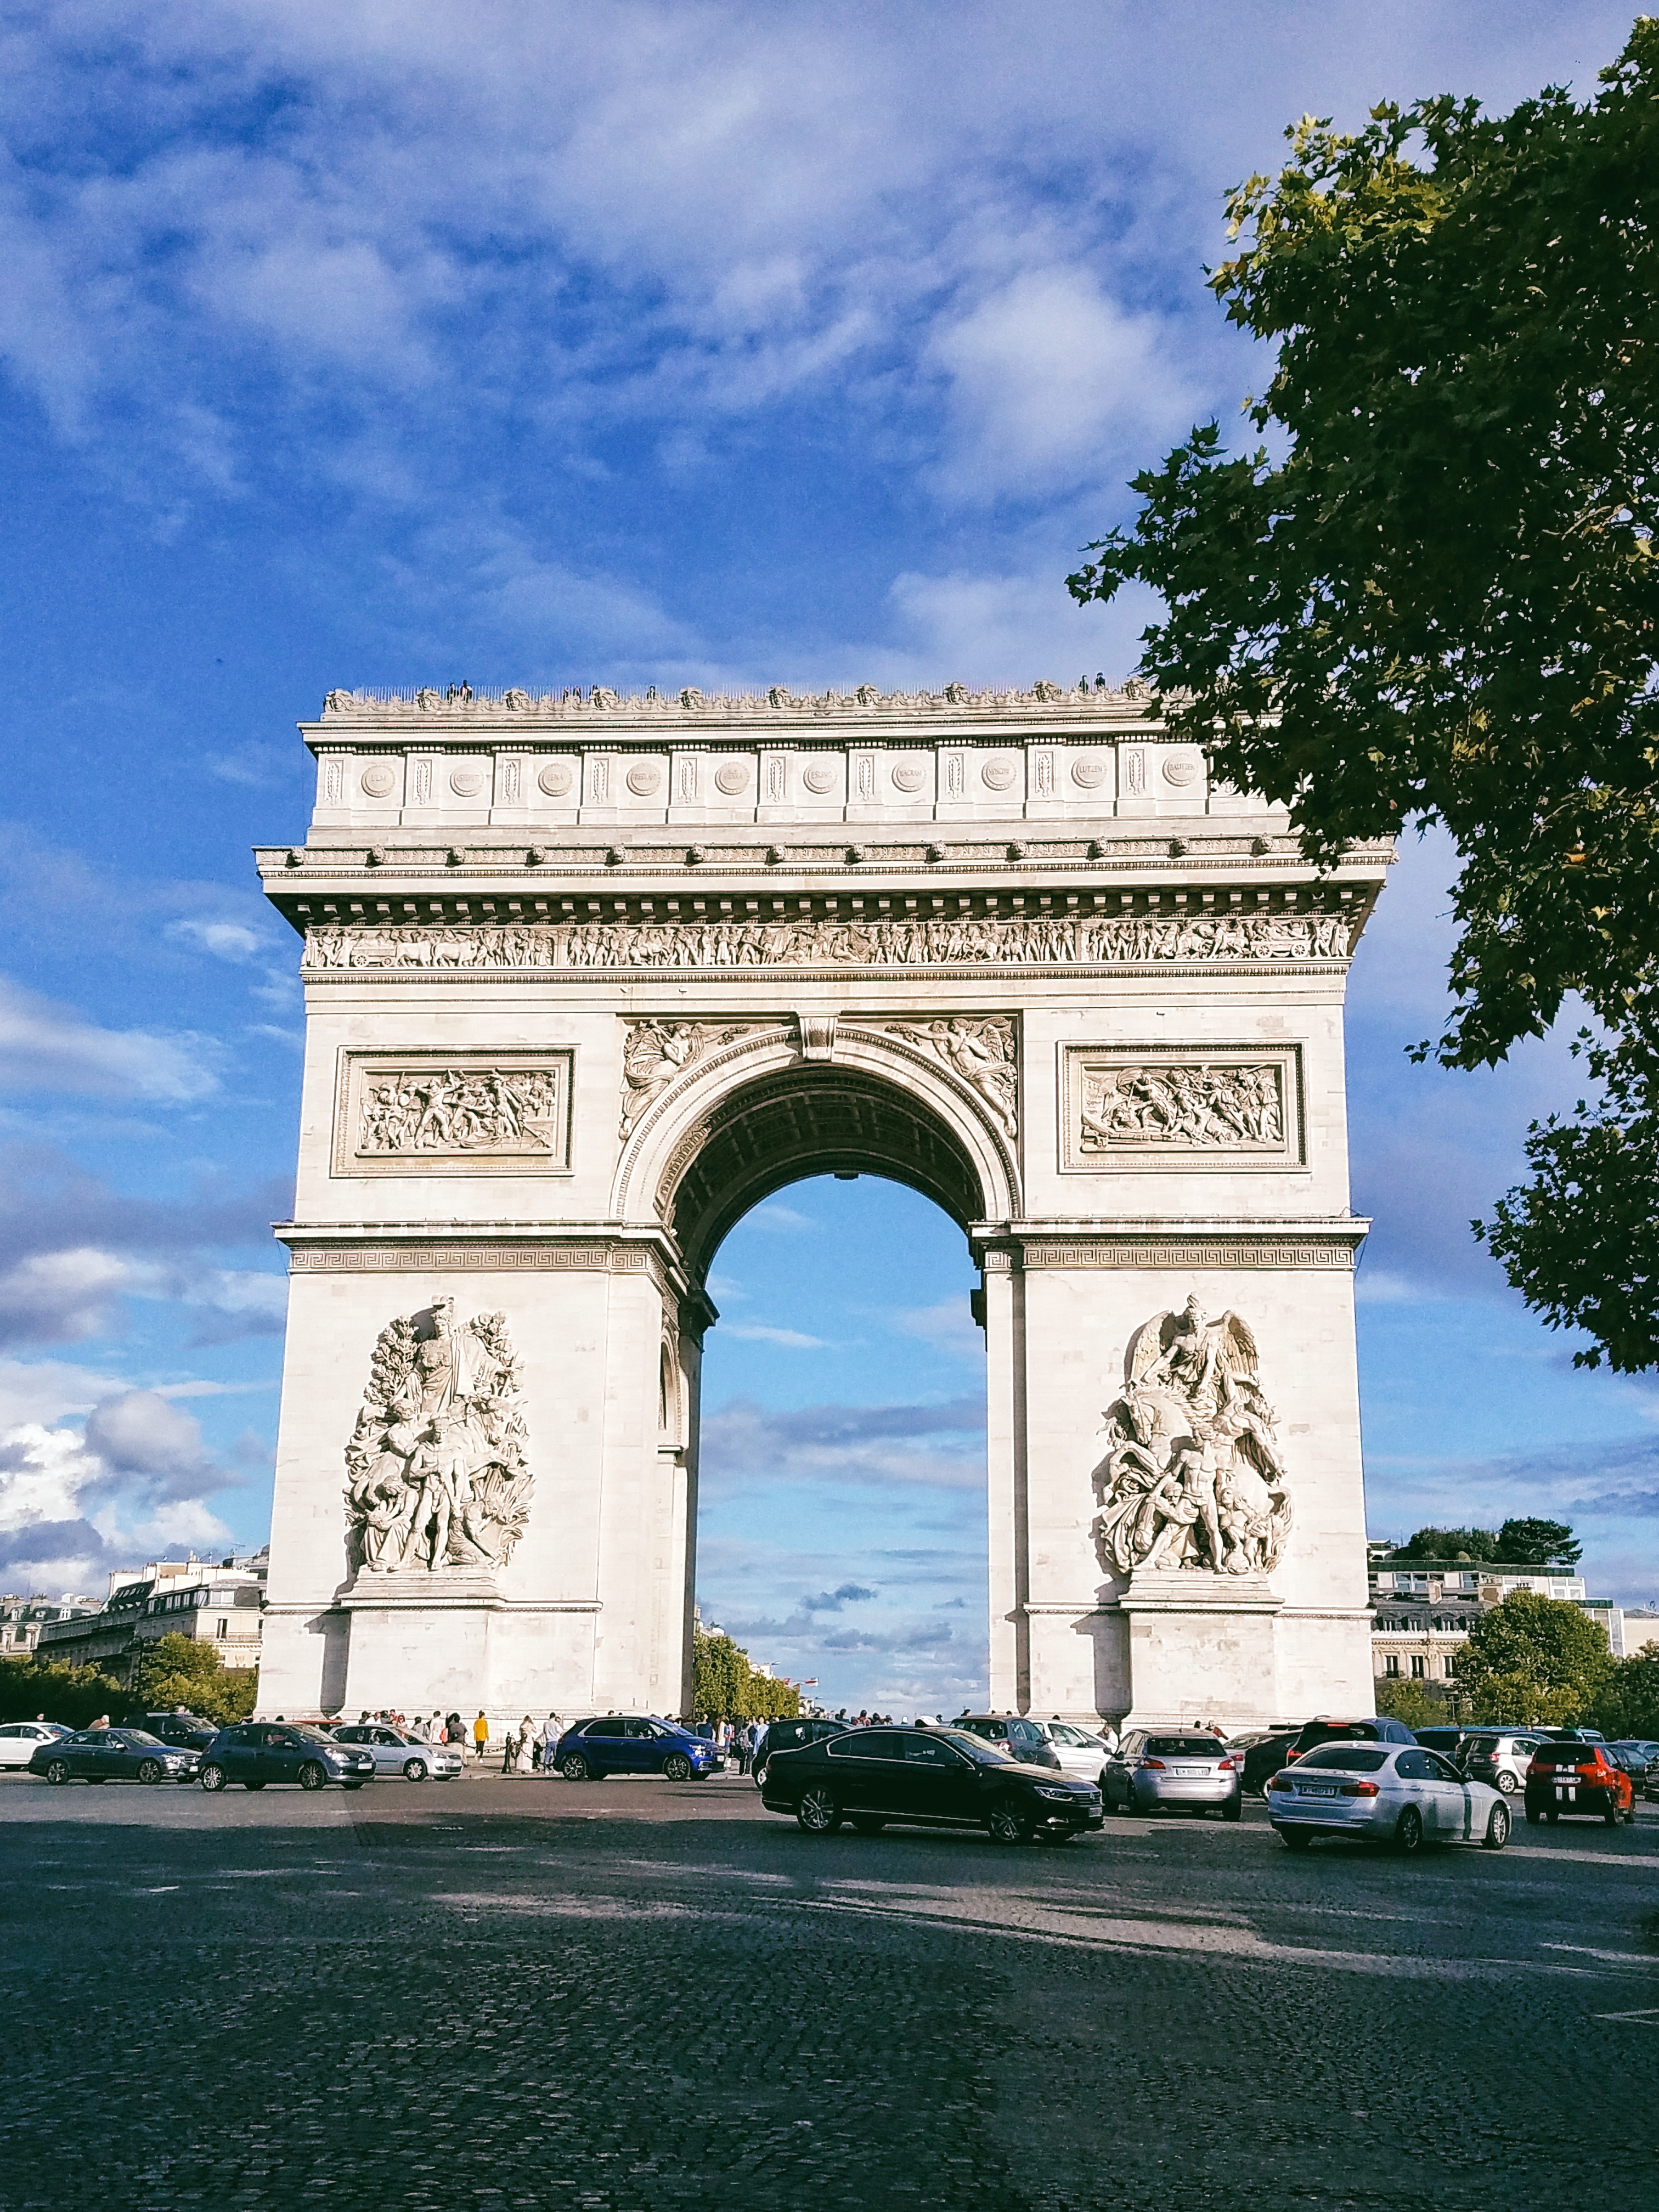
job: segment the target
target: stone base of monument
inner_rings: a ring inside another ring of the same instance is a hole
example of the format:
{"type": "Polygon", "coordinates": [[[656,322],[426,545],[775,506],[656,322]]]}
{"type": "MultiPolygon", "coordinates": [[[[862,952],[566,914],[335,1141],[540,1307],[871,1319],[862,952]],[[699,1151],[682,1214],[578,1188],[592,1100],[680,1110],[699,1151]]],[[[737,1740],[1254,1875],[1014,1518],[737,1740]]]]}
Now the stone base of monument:
{"type": "Polygon", "coordinates": [[[488,1699],[492,1677],[492,1631],[505,1607],[492,1574],[362,1573],[337,1603],[349,1615],[349,1705],[359,1709],[459,1710],[466,1720],[488,1699]]]}
{"type": "Polygon", "coordinates": [[[1279,1711],[1278,1618],[1283,1604],[1265,1577],[1188,1571],[1161,1571],[1139,1569],[1132,1576],[1118,1607],[1128,1621],[1129,1673],[1133,1703],[1122,1728],[1215,1721],[1230,1730],[1256,1723],[1279,1711]]]}

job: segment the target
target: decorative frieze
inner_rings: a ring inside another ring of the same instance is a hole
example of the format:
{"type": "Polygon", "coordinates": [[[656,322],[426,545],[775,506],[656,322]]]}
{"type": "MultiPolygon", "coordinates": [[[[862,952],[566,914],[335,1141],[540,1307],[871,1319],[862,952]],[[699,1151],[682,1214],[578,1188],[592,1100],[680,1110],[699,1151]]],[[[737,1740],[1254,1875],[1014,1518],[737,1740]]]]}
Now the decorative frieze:
{"type": "Polygon", "coordinates": [[[337,1176],[568,1173],[571,1158],[573,1054],[568,1051],[493,1054],[347,1050],[340,1054],[331,1171],[337,1176]]]}
{"type": "Polygon", "coordinates": [[[1364,1224],[1355,1224],[1353,1230],[1316,1241],[1288,1241],[1237,1237],[1199,1241],[1152,1236],[1131,1236],[1062,1242],[1031,1241],[1024,1246],[1023,1264],[1026,1272],[1043,1268],[1170,1269],[1227,1270],[1315,1268],[1352,1273],[1355,1249],[1364,1233],[1364,1224]]]}
{"type": "Polygon", "coordinates": [[[706,1022],[668,1022],[654,1020],[632,1024],[628,1030],[623,1048],[620,1136],[626,1140],[654,1103],[678,1078],[720,1048],[767,1026],[763,1024],[726,1024],[706,1022]]]}
{"type": "Polygon", "coordinates": [[[550,1271],[645,1273],[652,1267],[651,1255],[645,1248],[633,1244],[573,1243],[546,1239],[445,1242],[416,1240],[392,1243],[373,1240],[360,1242],[295,1242],[290,1244],[289,1267],[291,1274],[409,1273],[433,1275],[460,1272],[534,1273],[550,1271]]]}
{"type": "Polygon", "coordinates": [[[1249,963],[1286,965],[1347,958],[1352,925],[1344,914],[1222,913],[1165,918],[1146,915],[916,920],[654,922],[603,921],[471,927],[310,927],[303,961],[307,970],[629,970],[1052,965],[1096,968],[1249,963]]]}

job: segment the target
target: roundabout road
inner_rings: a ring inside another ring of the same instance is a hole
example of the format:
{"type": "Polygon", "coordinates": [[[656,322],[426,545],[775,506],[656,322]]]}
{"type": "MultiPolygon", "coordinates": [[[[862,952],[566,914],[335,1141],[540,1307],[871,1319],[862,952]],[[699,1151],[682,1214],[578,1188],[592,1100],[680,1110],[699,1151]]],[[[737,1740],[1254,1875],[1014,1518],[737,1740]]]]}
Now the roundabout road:
{"type": "Polygon", "coordinates": [[[1121,1819],[1065,1849],[1002,1850],[981,1838],[901,1832],[814,1840],[763,1809],[746,1782],[569,1784],[474,1776],[444,1786],[378,1782],[359,1795],[47,1787],[19,1776],[0,1781],[0,1887],[9,2028],[0,2160],[9,2212],[128,2203],[145,2212],[327,2204],[330,2212],[567,2205],[611,2212],[794,2210],[1078,2212],[1122,2206],[1481,2208],[1571,2172],[1573,2197],[1639,2203],[1659,2156],[1659,1808],[1643,1808],[1636,1828],[1519,1828],[1506,1852],[1441,1852],[1408,1862],[1333,1845],[1292,1856],[1251,1804],[1243,1824],[1121,1819]]]}

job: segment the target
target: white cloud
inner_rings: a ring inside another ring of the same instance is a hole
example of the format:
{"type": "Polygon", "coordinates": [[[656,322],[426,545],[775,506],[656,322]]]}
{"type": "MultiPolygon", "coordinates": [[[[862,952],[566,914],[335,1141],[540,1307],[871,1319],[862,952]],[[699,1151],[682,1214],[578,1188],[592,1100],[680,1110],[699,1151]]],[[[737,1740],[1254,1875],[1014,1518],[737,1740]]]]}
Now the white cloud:
{"type": "Polygon", "coordinates": [[[740,1340],[763,1342],[785,1348],[810,1350],[828,1349],[824,1340],[792,1329],[760,1324],[738,1324],[728,1322],[723,1325],[726,1335],[740,1340]]]}
{"type": "Polygon", "coordinates": [[[232,963],[242,963],[269,950],[267,939],[245,924],[228,920],[191,919],[179,920],[169,925],[165,933],[175,940],[186,942],[219,959],[232,963]]]}
{"type": "Polygon", "coordinates": [[[922,355],[923,365],[947,379],[952,445],[934,474],[941,489],[954,498],[985,503],[1004,496],[1030,499],[1085,480],[1094,484],[1111,458],[1182,430],[1202,405],[1201,396],[1174,362],[1174,334],[1161,317],[1127,312],[1108,295],[1093,272],[1076,267],[1023,270],[996,291],[937,327],[922,355]]]}
{"type": "Polygon", "coordinates": [[[0,975],[0,1080],[8,1089],[109,1095],[176,1103],[192,1103],[210,1095],[217,1087],[217,1077],[208,1064],[212,1049],[206,1040],[189,1036],[169,1038],[139,1030],[118,1031],[100,1028],[72,1008],[59,1006],[0,975]]]}

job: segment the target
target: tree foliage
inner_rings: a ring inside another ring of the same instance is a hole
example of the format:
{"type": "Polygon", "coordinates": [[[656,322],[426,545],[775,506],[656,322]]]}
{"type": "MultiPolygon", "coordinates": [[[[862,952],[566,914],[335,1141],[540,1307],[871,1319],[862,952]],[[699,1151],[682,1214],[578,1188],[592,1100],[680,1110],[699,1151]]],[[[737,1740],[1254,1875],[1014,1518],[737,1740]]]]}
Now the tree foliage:
{"type": "Polygon", "coordinates": [[[257,1701],[257,1669],[234,1670],[224,1668],[214,1644],[178,1633],[170,1633],[143,1646],[134,1660],[132,1689],[123,1700],[144,1711],[161,1711],[181,1705],[222,1726],[250,1716],[257,1701]]]}
{"type": "Polygon", "coordinates": [[[1561,1726],[1578,1722],[1593,1711],[1615,1667],[1603,1631],[1574,1603],[1516,1591],[1474,1622],[1457,1662],[1457,1686],[1473,1698],[1476,1719],[1494,1723],[1538,1722],[1561,1726]]]}
{"type": "Polygon", "coordinates": [[[1659,568],[1653,537],[1659,404],[1659,21],[1644,18],[1589,105],[1553,87],[1498,118],[1450,96],[1375,107],[1369,128],[1350,136],[1309,117],[1288,132],[1292,158],[1276,177],[1253,176],[1230,198],[1231,236],[1244,244],[1210,279],[1231,319],[1278,347],[1276,371],[1250,416],[1283,453],[1228,456],[1212,422],[1133,482],[1144,504],[1133,530],[1101,539],[1068,586],[1079,602],[1109,599],[1132,578],[1160,592],[1168,613],[1144,634],[1142,661],[1172,733],[1206,746],[1219,777],[1287,805],[1309,853],[1328,860],[1352,843],[1441,823],[1459,852],[1451,1015],[1433,1053],[1452,1068],[1498,1062],[1518,1038],[1542,1034],[1576,991],[1601,1024],[1579,1040],[1600,1097],[1531,1130],[1532,1182],[1504,1198],[1479,1232],[1551,1325],[1577,1324],[1597,1340],[1577,1360],[1631,1371],[1659,1360],[1659,568]]]}
{"type": "Polygon", "coordinates": [[[31,1720],[39,1715],[73,1728],[83,1728],[106,1711],[116,1711],[128,1696],[121,1686],[92,1668],[54,1664],[33,1657],[0,1659],[0,1721],[31,1720]]]}
{"type": "Polygon", "coordinates": [[[1605,1680],[1593,1711],[1595,1723],[1609,1739],[1630,1738],[1659,1741],[1659,1653],[1646,1652],[1614,1663],[1605,1680]]]}
{"type": "Polygon", "coordinates": [[[724,1634],[708,1634],[699,1630],[694,1632],[694,1712],[699,1719],[768,1719],[795,1717],[799,1711],[799,1692],[793,1686],[758,1674],[751,1666],[746,1651],[724,1634]]]}
{"type": "Polygon", "coordinates": [[[1447,1700],[1440,1687],[1405,1677],[1384,1678],[1376,1682],[1376,1709],[1378,1713],[1401,1721],[1407,1727],[1414,1729],[1444,1722],[1447,1716],[1447,1700]]]}
{"type": "Polygon", "coordinates": [[[1583,1553],[1569,1524],[1540,1518],[1510,1518],[1497,1532],[1478,1528],[1443,1528],[1431,1525],[1419,1529],[1390,1555],[1392,1560],[1412,1563],[1478,1564],[1492,1563],[1522,1565],[1577,1565],[1583,1553]]]}

